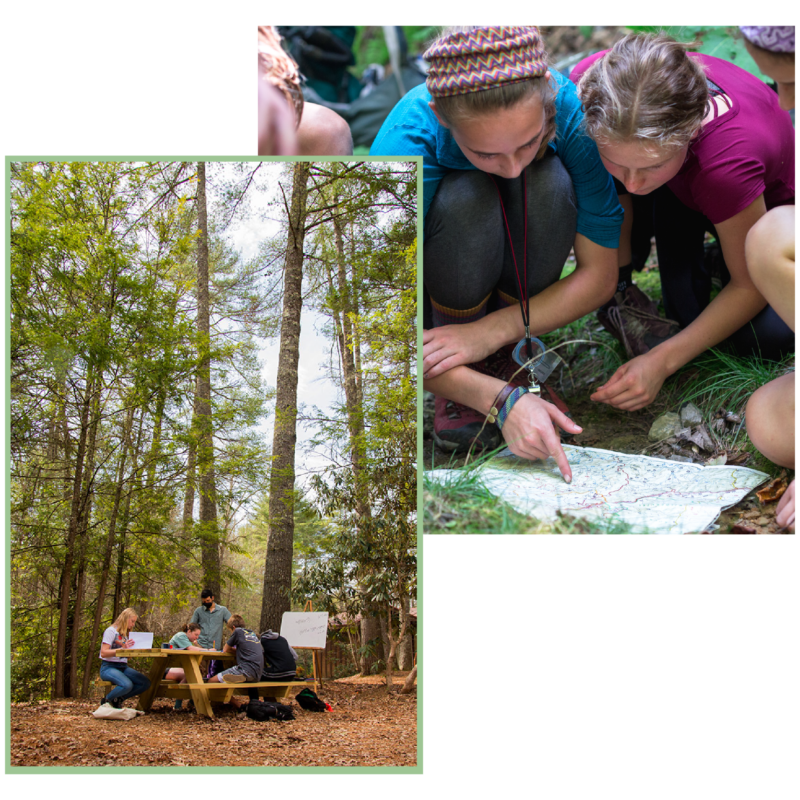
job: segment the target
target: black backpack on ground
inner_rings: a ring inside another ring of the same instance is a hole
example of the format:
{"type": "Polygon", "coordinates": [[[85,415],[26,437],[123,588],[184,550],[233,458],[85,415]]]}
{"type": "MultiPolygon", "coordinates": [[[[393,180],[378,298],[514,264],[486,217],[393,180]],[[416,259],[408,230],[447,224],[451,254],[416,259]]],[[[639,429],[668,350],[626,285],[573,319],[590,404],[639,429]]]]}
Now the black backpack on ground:
{"type": "Polygon", "coordinates": [[[293,720],[294,716],[292,709],[290,706],[274,702],[269,702],[257,700],[250,700],[246,708],[246,713],[249,718],[259,721],[264,721],[272,719],[280,721],[293,720]]]}
{"type": "Polygon", "coordinates": [[[305,710],[317,712],[322,712],[326,711],[326,703],[321,700],[313,691],[307,688],[305,688],[297,694],[295,698],[300,706],[305,710]]]}

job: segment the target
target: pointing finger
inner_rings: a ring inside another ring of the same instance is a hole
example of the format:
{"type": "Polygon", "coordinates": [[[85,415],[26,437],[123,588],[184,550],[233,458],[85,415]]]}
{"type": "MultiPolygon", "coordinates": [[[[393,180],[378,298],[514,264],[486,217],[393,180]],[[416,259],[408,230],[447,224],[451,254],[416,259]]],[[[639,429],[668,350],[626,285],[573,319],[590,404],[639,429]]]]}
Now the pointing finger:
{"type": "Polygon", "coordinates": [[[549,453],[555,460],[566,482],[571,484],[572,478],[572,474],[567,457],[561,445],[560,439],[556,434],[554,429],[552,428],[544,432],[542,436],[543,441],[549,453]]]}

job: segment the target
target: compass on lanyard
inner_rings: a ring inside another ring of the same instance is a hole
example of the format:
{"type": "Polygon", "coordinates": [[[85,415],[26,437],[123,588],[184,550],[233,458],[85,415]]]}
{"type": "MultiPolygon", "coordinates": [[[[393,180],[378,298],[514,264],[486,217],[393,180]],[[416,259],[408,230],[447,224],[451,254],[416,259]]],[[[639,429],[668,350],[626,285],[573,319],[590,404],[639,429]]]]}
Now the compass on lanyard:
{"type": "Polygon", "coordinates": [[[562,359],[554,352],[547,352],[544,343],[536,337],[526,338],[520,340],[515,347],[512,354],[513,360],[528,371],[529,383],[529,391],[538,395],[542,394],[540,384],[544,383],[562,359]]]}

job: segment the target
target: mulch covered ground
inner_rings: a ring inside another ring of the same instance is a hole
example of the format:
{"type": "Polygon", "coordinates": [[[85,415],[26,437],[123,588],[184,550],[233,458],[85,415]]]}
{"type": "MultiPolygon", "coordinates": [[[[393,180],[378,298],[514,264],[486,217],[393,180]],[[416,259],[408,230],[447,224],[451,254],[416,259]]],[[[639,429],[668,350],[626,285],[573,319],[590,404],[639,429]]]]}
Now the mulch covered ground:
{"type": "Polygon", "coordinates": [[[90,715],[99,703],[75,700],[52,701],[35,705],[17,702],[10,707],[10,763],[12,767],[43,766],[70,767],[123,766],[155,767],[216,766],[234,767],[275,766],[415,766],[417,762],[417,714],[416,689],[406,696],[397,693],[406,673],[395,673],[395,693],[387,695],[382,676],[326,682],[318,695],[335,709],[330,714],[304,711],[294,701],[290,701],[296,720],[259,722],[248,719],[243,712],[216,704],[214,721],[188,710],[174,711],[170,700],[156,700],[151,711],[130,721],[97,720],[90,715]]]}

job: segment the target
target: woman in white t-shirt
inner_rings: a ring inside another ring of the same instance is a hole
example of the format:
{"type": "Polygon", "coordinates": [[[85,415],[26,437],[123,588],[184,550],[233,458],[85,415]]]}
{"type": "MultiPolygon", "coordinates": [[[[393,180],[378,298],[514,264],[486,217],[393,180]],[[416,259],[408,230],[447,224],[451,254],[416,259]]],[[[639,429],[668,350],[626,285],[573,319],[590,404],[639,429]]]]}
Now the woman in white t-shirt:
{"type": "Polygon", "coordinates": [[[101,666],[100,671],[100,679],[116,684],[103,699],[101,703],[108,703],[116,708],[121,708],[124,699],[144,693],[151,684],[147,676],[127,665],[127,659],[119,654],[135,645],[129,634],[138,619],[136,611],[131,608],[126,608],[120,614],[113,624],[104,631],[100,651],[101,666]]]}

